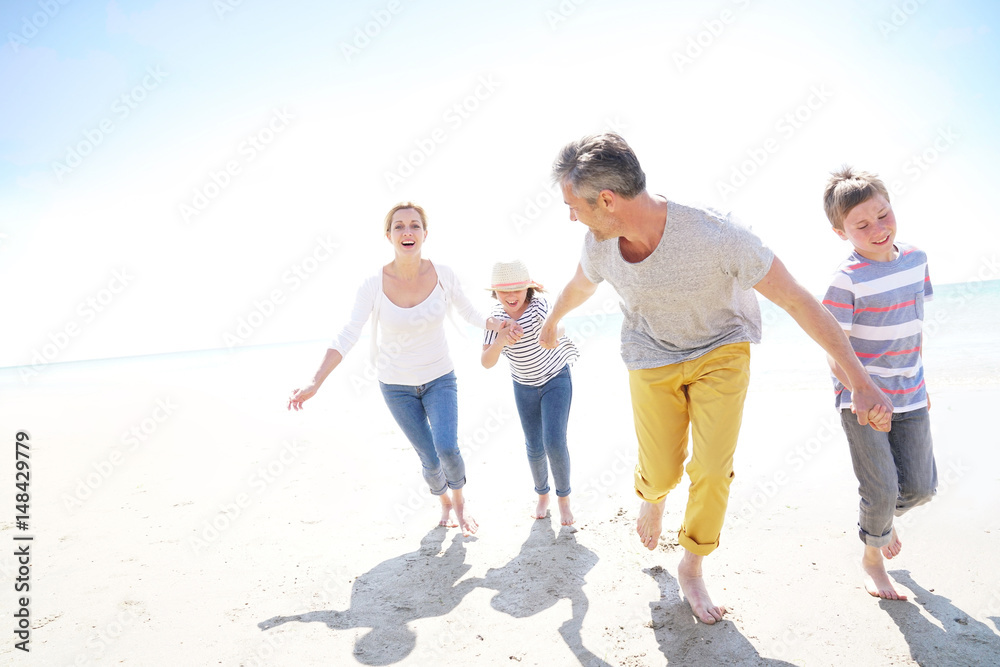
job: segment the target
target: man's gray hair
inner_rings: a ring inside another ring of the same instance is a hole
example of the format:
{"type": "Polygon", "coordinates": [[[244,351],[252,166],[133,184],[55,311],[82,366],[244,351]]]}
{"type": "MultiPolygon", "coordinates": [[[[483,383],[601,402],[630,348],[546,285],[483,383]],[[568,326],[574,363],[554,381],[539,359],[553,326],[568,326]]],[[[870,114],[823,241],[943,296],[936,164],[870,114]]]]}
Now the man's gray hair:
{"type": "Polygon", "coordinates": [[[591,206],[595,205],[600,191],[607,189],[627,199],[632,199],[644,191],[646,186],[645,176],[633,151],[621,136],[614,132],[584,137],[565,146],[553,164],[552,173],[555,184],[569,183],[575,195],[584,198],[591,206]]]}

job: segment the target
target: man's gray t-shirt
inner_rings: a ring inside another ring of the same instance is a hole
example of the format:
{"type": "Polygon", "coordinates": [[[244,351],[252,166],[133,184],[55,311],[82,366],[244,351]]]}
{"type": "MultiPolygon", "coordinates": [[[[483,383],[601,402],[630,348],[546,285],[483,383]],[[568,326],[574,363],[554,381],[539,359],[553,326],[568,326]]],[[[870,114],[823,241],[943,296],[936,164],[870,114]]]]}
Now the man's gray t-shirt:
{"type": "Polygon", "coordinates": [[[581,260],[582,271],[591,282],[598,283],[606,279],[620,295],[623,314],[621,354],[628,370],[649,369],[693,359],[723,345],[742,342],[760,343],[761,329],[760,311],[753,288],[769,271],[774,255],[749,229],[730,216],[707,209],[693,208],[669,201],[666,225],[660,243],[650,256],[637,263],[629,263],[621,256],[618,237],[600,242],[588,231],[581,260]]]}

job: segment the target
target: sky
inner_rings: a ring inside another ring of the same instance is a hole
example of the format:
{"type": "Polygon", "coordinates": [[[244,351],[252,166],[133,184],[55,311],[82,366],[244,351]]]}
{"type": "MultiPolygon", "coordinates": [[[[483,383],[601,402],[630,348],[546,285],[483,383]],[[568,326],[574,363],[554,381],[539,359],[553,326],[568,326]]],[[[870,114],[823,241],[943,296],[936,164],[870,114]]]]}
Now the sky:
{"type": "Polygon", "coordinates": [[[451,2],[410,1],[265,3],[260,0],[7,0],[0,13],[0,367],[21,366],[36,374],[52,363],[171,352],[332,339],[348,313],[359,283],[393,257],[381,230],[384,213],[398,201],[415,200],[429,212],[425,258],[454,267],[469,294],[487,310],[486,287],[493,262],[523,259],[536,279],[556,294],[576,269],[584,233],[549,180],[551,163],[561,146],[584,135],[613,130],[625,137],[640,158],[651,193],[732,212],[759,234],[809,290],[818,295],[850,248],[831,232],[820,201],[828,173],[845,163],[879,173],[890,187],[900,239],[928,252],[932,281],[943,283],[999,278],[1000,227],[992,205],[1000,146],[1000,6],[996,2],[723,0],[701,3],[582,0],[451,2]]]}

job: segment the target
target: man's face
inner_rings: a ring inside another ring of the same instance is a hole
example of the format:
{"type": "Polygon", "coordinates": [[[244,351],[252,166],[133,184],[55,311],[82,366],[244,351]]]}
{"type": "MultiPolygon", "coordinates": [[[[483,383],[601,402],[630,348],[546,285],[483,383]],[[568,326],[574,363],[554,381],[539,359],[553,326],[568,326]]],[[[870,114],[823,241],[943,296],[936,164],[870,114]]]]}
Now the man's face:
{"type": "Polygon", "coordinates": [[[570,220],[578,221],[588,227],[598,241],[602,241],[617,237],[615,222],[603,208],[599,200],[593,207],[582,197],[577,196],[568,182],[563,181],[561,185],[564,201],[570,209],[570,220]]]}

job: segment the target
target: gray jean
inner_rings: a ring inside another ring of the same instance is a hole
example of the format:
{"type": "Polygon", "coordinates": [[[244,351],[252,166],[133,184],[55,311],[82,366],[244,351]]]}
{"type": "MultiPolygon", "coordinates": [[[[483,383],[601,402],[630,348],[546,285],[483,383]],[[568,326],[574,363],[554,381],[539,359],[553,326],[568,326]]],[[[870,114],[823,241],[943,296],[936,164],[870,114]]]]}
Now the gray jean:
{"type": "Polygon", "coordinates": [[[893,414],[891,430],[887,433],[879,432],[866,425],[859,425],[856,416],[849,409],[841,410],[841,421],[849,443],[854,470],[859,482],[860,503],[859,536],[867,546],[880,547],[890,544],[893,518],[929,501],[937,490],[937,477],[927,408],[916,410],[893,414]]]}

